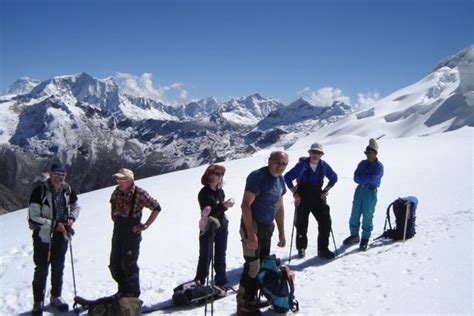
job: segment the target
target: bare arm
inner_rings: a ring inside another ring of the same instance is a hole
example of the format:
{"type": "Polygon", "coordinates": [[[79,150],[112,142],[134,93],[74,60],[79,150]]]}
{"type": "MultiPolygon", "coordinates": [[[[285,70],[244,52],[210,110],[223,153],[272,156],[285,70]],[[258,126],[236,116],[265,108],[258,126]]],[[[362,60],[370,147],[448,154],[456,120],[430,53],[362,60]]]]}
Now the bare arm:
{"type": "Polygon", "coordinates": [[[248,248],[253,249],[257,249],[258,245],[258,241],[255,230],[254,230],[251,206],[255,199],[255,194],[249,191],[244,192],[243,200],[241,205],[242,213],[242,217],[247,233],[247,244],[248,248]]]}
{"type": "Polygon", "coordinates": [[[148,227],[152,225],[152,224],[155,220],[160,212],[156,210],[153,210],[150,214],[145,224],[141,224],[137,225],[132,228],[132,231],[136,232],[140,232],[147,229],[148,227]]]}
{"type": "Polygon", "coordinates": [[[284,211],[283,196],[281,196],[279,202],[278,207],[275,220],[276,220],[277,227],[279,232],[279,239],[278,246],[283,248],[286,244],[286,240],[284,228],[284,211]]]}

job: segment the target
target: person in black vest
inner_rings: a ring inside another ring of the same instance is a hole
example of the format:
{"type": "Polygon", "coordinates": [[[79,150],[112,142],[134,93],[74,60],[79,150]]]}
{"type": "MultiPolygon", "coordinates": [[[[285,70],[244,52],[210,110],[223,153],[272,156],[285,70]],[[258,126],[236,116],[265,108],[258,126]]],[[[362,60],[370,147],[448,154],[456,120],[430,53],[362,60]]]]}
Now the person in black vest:
{"type": "Polygon", "coordinates": [[[318,143],[313,143],[308,151],[309,157],[303,158],[290,170],[284,176],[286,184],[293,194],[296,208],[296,214],[295,224],[297,236],[296,239],[296,247],[298,251],[298,257],[302,259],[305,255],[308,242],[307,234],[309,214],[310,213],[314,216],[318,223],[318,256],[329,259],[334,258],[334,253],[328,249],[329,237],[331,230],[331,224],[330,209],[326,200],[329,190],[334,186],[338,179],[336,174],[328,163],[320,158],[325,154],[322,145],[318,143]],[[325,176],[329,180],[328,184],[322,189],[325,176]],[[292,182],[296,179],[296,188],[292,182]]]}
{"type": "Polygon", "coordinates": [[[33,231],[33,260],[35,265],[34,276],[32,284],[34,304],[32,314],[41,314],[44,307],[45,290],[49,267],[51,264],[51,288],[50,305],[61,311],[66,311],[70,308],[62,297],[63,274],[65,257],[68,246],[68,238],[72,231],[72,225],[78,217],[80,212],[77,195],[65,181],[66,169],[62,163],[55,163],[50,166],[49,178],[34,188],[29,201],[29,221],[30,227],[33,231]]]}
{"type": "Polygon", "coordinates": [[[199,250],[199,257],[195,280],[204,285],[209,272],[210,259],[214,256],[215,286],[224,295],[226,291],[225,286],[227,282],[226,271],[226,255],[228,235],[228,220],[225,212],[235,204],[232,199],[225,200],[225,194],[222,188],[225,171],[225,167],[217,164],[211,164],[206,170],[201,178],[201,182],[204,186],[200,191],[198,195],[198,199],[202,215],[200,223],[199,250]]]}
{"type": "Polygon", "coordinates": [[[161,210],[160,204],[143,189],[135,185],[134,180],[134,174],[130,169],[122,168],[114,175],[117,182],[117,187],[113,192],[110,199],[111,209],[111,217],[114,224],[109,268],[112,276],[118,284],[118,291],[114,297],[139,297],[141,293],[139,281],[139,268],[137,263],[139,255],[140,243],[142,239],[142,232],[152,225],[161,210]],[[145,223],[141,223],[142,215],[142,211],[145,206],[152,211],[145,223]]]}

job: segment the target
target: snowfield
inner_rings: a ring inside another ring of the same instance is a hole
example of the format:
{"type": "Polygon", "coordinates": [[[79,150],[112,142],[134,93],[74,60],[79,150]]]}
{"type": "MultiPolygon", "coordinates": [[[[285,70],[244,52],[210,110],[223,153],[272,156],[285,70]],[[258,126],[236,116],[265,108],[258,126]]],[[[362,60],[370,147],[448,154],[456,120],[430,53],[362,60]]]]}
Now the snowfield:
{"type": "MultiPolygon", "coordinates": [[[[466,127],[456,131],[422,137],[392,138],[384,137],[379,140],[380,151],[379,158],[385,166],[385,172],[379,192],[374,222],[373,238],[382,233],[387,205],[396,198],[411,195],[419,199],[417,214],[417,236],[405,242],[373,244],[366,252],[359,252],[355,246],[339,252],[339,257],[330,261],[318,258],[316,254],[317,227],[315,219],[310,219],[308,255],[303,259],[292,258],[290,266],[296,273],[296,297],[300,303],[300,315],[438,315],[473,315],[473,179],[473,128],[466,127]]],[[[166,174],[137,181],[138,186],[142,187],[159,200],[163,209],[155,222],[143,235],[140,258],[142,299],[145,306],[163,306],[170,301],[173,287],[194,277],[198,256],[198,223],[200,215],[196,196],[201,187],[200,178],[206,166],[166,174]]],[[[114,187],[104,189],[80,195],[81,215],[75,226],[76,233],[73,240],[74,264],[78,294],[92,299],[115,293],[116,286],[107,268],[112,232],[108,201],[114,187]]],[[[32,308],[32,294],[31,285],[33,270],[31,233],[28,228],[26,209],[0,216],[0,315],[26,314],[32,308]]],[[[329,197],[334,235],[338,249],[349,232],[348,223],[355,184],[352,179],[357,163],[365,158],[363,151],[369,138],[384,134],[384,129],[378,129],[372,135],[339,137],[333,141],[316,134],[302,139],[289,149],[290,161],[288,171],[315,141],[323,142],[326,154],[324,158],[340,177],[329,197]]],[[[229,285],[237,287],[243,263],[239,233],[240,205],[247,174],[265,164],[270,151],[261,151],[251,157],[223,163],[227,169],[224,188],[227,197],[233,197],[237,204],[227,212],[230,220],[227,259],[229,285]]],[[[272,251],[285,261],[288,257],[294,208],[288,194],[285,198],[285,219],[287,246],[281,249],[276,246],[277,238],[273,238],[272,251]]],[[[234,315],[236,310],[235,295],[215,301],[215,315],[234,315]]],[[[71,305],[74,294],[69,251],[65,270],[63,296],[71,305]]],[[[204,312],[203,308],[175,312],[184,315],[194,315],[204,312]]],[[[272,315],[268,309],[263,315],[272,315]]],[[[145,209],[144,217],[150,213],[145,209]]]]}

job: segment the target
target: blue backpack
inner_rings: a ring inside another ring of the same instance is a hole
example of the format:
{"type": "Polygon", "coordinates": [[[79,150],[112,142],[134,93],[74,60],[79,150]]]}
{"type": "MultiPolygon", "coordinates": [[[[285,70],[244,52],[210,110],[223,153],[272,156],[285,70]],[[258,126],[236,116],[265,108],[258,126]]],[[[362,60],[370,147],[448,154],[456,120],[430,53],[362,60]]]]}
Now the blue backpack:
{"type": "Polygon", "coordinates": [[[285,313],[289,311],[296,312],[299,310],[299,304],[294,295],[294,285],[292,280],[288,275],[289,271],[287,267],[281,267],[279,258],[278,260],[274,254],[261,260],[261,265],[259,273],[257,275],[257,280],[259,287],[259,297],[264,296],[270,302],[277,313],[285,313]]]}

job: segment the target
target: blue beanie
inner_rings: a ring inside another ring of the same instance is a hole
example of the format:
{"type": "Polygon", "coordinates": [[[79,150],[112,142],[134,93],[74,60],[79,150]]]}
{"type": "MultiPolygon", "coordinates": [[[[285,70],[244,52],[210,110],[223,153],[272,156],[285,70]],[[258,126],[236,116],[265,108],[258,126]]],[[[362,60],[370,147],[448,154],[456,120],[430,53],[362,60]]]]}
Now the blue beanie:
{"type": "Polygon", "coordinates": [[[61,172],[65,173],[66,172],[66,168],[65,167],[62,163],[58,162],[59,163],[53,163],[51,166],[50,171],[53,172],[61,172]]]}

